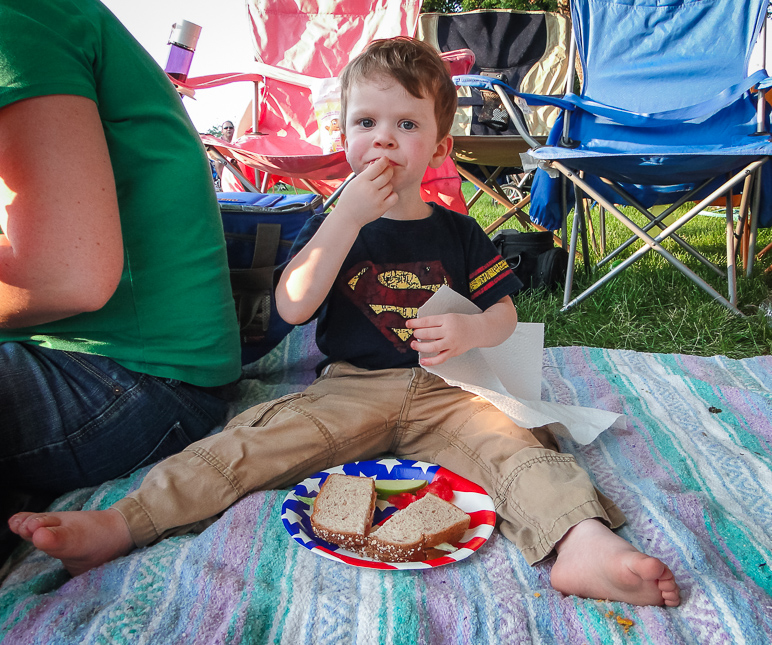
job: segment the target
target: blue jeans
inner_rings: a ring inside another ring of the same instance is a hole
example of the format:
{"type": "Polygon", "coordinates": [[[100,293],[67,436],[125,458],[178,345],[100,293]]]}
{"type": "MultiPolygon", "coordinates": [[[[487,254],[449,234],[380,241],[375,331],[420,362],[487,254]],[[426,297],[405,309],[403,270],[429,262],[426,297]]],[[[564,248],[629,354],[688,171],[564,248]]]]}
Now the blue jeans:
{"type": "Polygon", "coordinates": [[[158,378],[131,371],[104,357],[47,349],[26,343],[0,342],[0,491],[15,490],[59,494],[81,487],[93,486],[127,475],[138,468],[180,451],[189,444],[203,437],[224,422],[228,404],[216,389],[200,388],[174,380],[158,378]]]}

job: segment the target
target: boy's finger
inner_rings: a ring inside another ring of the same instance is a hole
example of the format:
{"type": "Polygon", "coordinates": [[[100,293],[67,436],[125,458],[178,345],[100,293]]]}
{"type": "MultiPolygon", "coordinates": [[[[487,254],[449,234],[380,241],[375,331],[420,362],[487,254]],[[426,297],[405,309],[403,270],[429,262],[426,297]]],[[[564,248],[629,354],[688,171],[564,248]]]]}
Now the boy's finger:
{"type": "Polygon", "coordinates": [[[415,339],[411,344],[411,348],[422,354],[434,354],[444,350],[440,339],[415,339]]]}
{"type": "Polygon", "coordinates": [[[399,202],[399,197],[397,193],[391,191],[383,201],[384,205],[388,208],[392,208],[399,202]]]}
{"type": "Polygon", "coordinates": [[[406,326],[413,329],[422,329],[432,327],[437,327],[441,326],[441,322],[437,316],[425,316],[420,318],[412,318],[407,321],[406,326]]]}
{"type": "Polygon", "coordinates": [[[441,340],[441,334],[435,332],[436,328],[421,327],[419,328],[414,328],[413,335],[413,339],[419,340],[423,343],[441,340]]]}
{"type": "Polygon", "coordinates": [[[447,352],[441,352],[431,356],[427,356],[419,355],[419,364],[426,366],[433,366],[441,364],[445,362],[448,357],[447,352]]]}
{"type": "Polygon", "coordinates": [[[371,180],[375,182],[375,185],[379,185],[382,187],[390,183],[393,176],[393,169],[390,165],[386,165],[382,170],[375,175],[371,180]]]}
{"type": "Polygon", "coordinates": [[[363,175],[367,174],[368,177],[374,178],[383,173],[386,169],[390,169],[391,167],[386,157],[381,157],[376,160],[370,163],[367,167],[361,174],[363,175]]]}

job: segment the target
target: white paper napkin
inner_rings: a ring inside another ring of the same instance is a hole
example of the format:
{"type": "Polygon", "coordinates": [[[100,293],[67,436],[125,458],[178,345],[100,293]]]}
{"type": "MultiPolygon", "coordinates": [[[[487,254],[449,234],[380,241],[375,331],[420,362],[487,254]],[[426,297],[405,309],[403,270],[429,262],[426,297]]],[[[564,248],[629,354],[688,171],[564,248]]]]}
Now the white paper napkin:
{"type": "MultiPolygon", "coordinates": [[[[488,400],[522,427],[531,428],[546,426],[557,434],[583,444],[589,444],[602,432],[611,427],[623,429],[625,425],[625,415],[585,407],[573,406],[541,401],[541,390],[544,330],[542,323],[518,323],[515,332],[501,344],[492,348],[474,348],[437,366],[425,367],[426,370],[441,377],[450,385],[464,389],[488,400]]],[[[419,310],[418,317],[448,313],[478,314],[482,311],[470,301],[446,286],[442,286],[419,310]]]]}

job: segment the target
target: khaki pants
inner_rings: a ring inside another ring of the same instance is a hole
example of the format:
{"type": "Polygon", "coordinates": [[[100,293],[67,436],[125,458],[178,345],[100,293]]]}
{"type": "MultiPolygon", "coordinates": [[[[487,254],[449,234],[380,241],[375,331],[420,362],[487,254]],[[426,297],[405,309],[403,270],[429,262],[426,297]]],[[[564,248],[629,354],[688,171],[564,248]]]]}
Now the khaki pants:
{"type": "Polygon", "coordinates": [[[245,495],[256,490],[290,487],[315,472],[348,462],[371,459],[386,454],[438,464],[482,486],[492,498],[502,522],[500,531],[520,548],[530,565],[545,558],[569,529],[584,519],[597,518],[614,529],[624,522],[624,516],[614,504],[595,490],[590,480],[571,455],[558,453],[554,437],[546,429],[523,430],[487,401],[445,383],[422,368],[370,371],[337,362],[302,393],[291,394],[249,409],[233,419],[221,433],[202,439],[152,468],[139,489],[114,505],[126,520],[136,546],[144,546],[181,528],[217,515],[245,495]]]}

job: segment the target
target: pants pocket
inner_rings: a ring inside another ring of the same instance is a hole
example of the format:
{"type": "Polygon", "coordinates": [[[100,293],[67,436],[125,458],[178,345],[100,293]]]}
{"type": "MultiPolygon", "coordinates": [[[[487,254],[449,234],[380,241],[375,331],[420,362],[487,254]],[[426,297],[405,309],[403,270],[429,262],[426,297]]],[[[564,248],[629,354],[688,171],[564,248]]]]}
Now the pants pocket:
{"type": "Polygon", "coordinates": [[[295,392],[283,396],[279,398],[265,402],[249,408],[235,417],[228,423],[224,429],[225,432],[230,428],[238,426],[256,427],[266,423],[287,404],[302,398],[309,398],[304,392],[295,392]]]}
{"type": "Polygon", "coordinates": [[[173,424],[147,456],[134,466],[118,477],[119,478],[125,477],[138,469],[180,452],[192,442],[192,441],[185,432],[181,424],[178,422],[173,424]]]}

